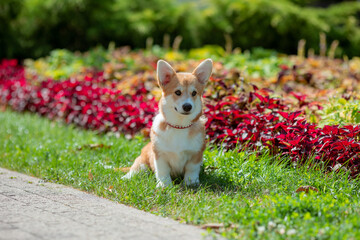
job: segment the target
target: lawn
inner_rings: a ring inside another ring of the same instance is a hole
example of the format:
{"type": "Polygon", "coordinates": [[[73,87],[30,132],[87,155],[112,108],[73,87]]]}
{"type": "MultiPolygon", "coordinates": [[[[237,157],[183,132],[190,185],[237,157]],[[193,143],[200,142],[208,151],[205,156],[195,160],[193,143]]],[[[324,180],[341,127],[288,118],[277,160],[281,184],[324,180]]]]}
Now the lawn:
{"type": "Polygon", "coordinates": [[[120,167],[130,166],[132,161],[139,153],[148,140],[138,135],[130,140],[123,136],[117,137],[113,133],[101,134],[79,129],[71,125],[67,125],[60,121],[56,122],[28,113],[17,113],[7,110],[0,113],[0,166],[42,178],[44,180],[68,185],[162,216],[170,217],[189,224],[200,225],[207,224],[229,239],[360,239],[360,190],[359,179],[349,179],[349,171],[330,171],[309,160],[304,166],[295,166],[291,161],[270,155],[265,152],[229,150],[225,151],[213,146],[205,151],[203,169],[200,176],[201,186],[195,190],[182,187],[180,179],[174,188],[157,189],[154,174],[142,174],[128,182],[120,179],[124,172],[118,171],[120,167]],[[316,191],[296,192],[299,188],[310,185],[316,191]]]}

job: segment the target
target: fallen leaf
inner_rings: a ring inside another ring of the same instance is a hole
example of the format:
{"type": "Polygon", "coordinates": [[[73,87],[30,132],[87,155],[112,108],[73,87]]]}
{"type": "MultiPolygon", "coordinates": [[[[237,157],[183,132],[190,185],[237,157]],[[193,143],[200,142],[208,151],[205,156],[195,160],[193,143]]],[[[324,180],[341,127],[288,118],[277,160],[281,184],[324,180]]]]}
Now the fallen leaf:
{"type": "Polygon", "coordinates": [[[112,146],[102,144],[102,143],[98,144],[87,144],[82,146],[77,149],[78,151],[79,149],[79,151],[87,148],[90,149],[106,148],[110,148],[112,146]]]}
{"type": "Polygon", "coordinates": [[[94,177],[92,173],[91,174],[91,169],[88,174],[88,177],[90,181],[92,181],[94,177]]]}
{"type": "Polygon", "coordinates": [[[318,189],[312,186],[303,186],[299,187],[296,191],[297,193],[302,192],[308,193],[310,190],[317,192],[318,192],[318,189]]]}
{"type": "Polygon", "coordinates": [[[223,228],[224,226],[224,224],[222,223],[208,223],[200,226],[202,227],[200,228],[204,229],[208,229],[208,228],[212,229],[216,229],[223,228]]]}

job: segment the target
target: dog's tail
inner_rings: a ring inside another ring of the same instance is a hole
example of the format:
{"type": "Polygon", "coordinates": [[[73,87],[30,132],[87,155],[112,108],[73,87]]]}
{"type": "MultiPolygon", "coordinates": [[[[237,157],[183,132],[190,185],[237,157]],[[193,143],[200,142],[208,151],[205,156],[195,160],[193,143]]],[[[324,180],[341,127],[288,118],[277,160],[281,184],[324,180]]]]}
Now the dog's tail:
{"type": "Polygon", "coordinates": [[[113,170],[117,171],[120,171],[125,173],[129,172],[131,167],[124,167],[120,168],[116,168],[113,170]]]}

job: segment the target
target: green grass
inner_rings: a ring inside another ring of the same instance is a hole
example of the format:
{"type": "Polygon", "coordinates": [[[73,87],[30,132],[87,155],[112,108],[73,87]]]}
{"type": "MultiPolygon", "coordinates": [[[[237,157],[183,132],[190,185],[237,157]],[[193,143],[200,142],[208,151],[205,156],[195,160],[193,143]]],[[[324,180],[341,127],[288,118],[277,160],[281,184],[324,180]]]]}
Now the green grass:
{"type": "Polygon", "coordinates": [[[129,181],[119,179],[124,173],[117,171],[118,167],[130,166],[133,159],[139,154],[141,148],[147,141],[139,137],[131,140],[102,135],[53,122],[31,114],[21,114],[7,111],[0,113],[0,166],[42,178],[46,180],[72,186],[158,215],[171,217],[182,222],[198,225],[209,223],[223,223],[224,227],[219,230],[226,238],[235,239],[360,239],[360,193],[359,180],[349,180],[346,174],[323,173],[313,168],[301,167],[296,168],[285,160],[281,161],[265,154],[260,157],[253,153],[232,151],[224,152],[220,149],[206,150],[204,158],[204,169],[200,175],[201,186],[196,189],[187,189],[176,183],[174,188],[157,189],[154,174],[142,174],[129,181]],[[318,188],[319,192],[295,193],[297,187],[308,185],[318,188]],[[89,144],[103,144],[103,147],[90,147],[89,144]]]}

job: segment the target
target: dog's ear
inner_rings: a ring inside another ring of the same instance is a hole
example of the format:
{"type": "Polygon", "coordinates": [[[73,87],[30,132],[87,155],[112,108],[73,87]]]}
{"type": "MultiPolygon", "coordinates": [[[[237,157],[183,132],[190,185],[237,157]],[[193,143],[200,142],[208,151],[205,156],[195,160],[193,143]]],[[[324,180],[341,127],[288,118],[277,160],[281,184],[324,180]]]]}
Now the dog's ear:
{"type": "Polygon", "coordinates": [[[211,59],[207,59],[205,60],[199,64],[193,72],[193,75],[195,75],[199,81],[200,82],[203,84],[206,84],[208,80],[209,79],[212,72],[212,67],[213,63],[211,59]]]}
{"type": "Polygon", "coordinates": [[[159,60],[157,63],[157,77],[160,87],[164,87],[166,85],[170,82],[172,77],[176,74],[175,70],[170,66],[170,64],[163,60],[159,60]]]}

